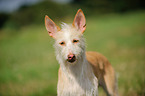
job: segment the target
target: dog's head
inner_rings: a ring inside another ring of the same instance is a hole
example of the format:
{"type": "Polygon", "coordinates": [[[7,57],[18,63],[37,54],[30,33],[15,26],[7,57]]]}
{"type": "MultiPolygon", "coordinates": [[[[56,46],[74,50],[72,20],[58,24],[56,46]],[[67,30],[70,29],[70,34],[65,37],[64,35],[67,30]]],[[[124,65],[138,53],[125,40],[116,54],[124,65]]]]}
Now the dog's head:
{"type": "Polygon", "coordinates": [[[55,46],[54,44],[56,51],[56,53],[58,61],[62,62],[74,64],[82,55],[84,53],[85,49],[85,44],[83,36],[83,34],[86,28],[86,22],[85,17],[82,10],[80,9],[79,9],[75,16],[73,23],[70,25],[68,25],[64,23],[62,24],[62,28],[60,28],[47,16],[45,16],[45,25],[49,35],[55,39],[55,46]]]}

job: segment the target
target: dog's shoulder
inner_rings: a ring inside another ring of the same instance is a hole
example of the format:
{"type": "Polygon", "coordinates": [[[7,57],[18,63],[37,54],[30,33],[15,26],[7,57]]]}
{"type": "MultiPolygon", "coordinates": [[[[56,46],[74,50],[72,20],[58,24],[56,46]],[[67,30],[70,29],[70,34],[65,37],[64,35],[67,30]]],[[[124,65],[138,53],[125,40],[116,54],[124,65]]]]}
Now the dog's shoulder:
{"type": "Polygon", "coordinates": [[[92,51],[88,51],[87,53],[86,51],[86,57],[89,63],[93,66],[100,69],[104,69],[105,67],[110,66],[110,64],[106,57],[101,54],[97,52],[92,51]]]}

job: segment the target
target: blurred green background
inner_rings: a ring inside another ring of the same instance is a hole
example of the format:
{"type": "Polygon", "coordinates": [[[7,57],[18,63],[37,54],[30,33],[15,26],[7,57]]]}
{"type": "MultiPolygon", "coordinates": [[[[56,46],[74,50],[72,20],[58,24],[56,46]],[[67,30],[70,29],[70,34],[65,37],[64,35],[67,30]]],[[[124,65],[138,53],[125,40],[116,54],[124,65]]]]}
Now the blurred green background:
{"type": "MultiPolygon", "coordinates": [[[[100,52],[107,57],[116,71],[118,79],[118,88],[120,96],[145,96],[145,36],[145,1],[141,0],[70,0],[70,2],[59,2],[55,0],[55,2],[50,1],[43,0],[45,1],[38,2],[34,4],[21,6],[20,8],[14,11],[10,12],[0,12],[0,77],[0,96],[56,96],[57,84],[57,74],[59,65],[55,58],[54,50],[53,45],[54,42],[51,37],[49,37],[44,25],[44,18],[47,14],[59,26],[61,22],[72,23],[74,17],[78,9],[81,8],[84,12],[87,22],[87,28],[84,34],[86,39],[87,50],[96,51],[100,52]]],[[[99,96],[103,96],[105,95],[102,89],[99,87],[99,96]]]]}

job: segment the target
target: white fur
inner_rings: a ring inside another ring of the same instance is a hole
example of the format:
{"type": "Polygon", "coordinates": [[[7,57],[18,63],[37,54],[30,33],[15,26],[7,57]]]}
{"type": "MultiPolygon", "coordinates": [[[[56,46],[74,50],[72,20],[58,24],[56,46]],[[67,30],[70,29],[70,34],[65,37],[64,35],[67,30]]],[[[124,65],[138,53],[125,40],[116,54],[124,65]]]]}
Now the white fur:
{"type": "Polygon", "coordinates": [[[97,96],[98,94],[98,81],[94,74],[91,66],[86,59],[85,52],[85,41],[82,33],[71,25],[68,25],[64,23],[63,22],[61,31],[57,32],[55,35],[55,40],[56,40],[54,45],[56,52],[56,57],[60,65],[61,71],[61,76],[58,81],[57,92],[58,96],[97,96]],[[75,54],[76,58],[76,60],[74,63],[70,63],[67,61],[67,57],[70,53],[75,54]],[[72,41],[75,39],[79,40],[79,42],[75,44],[72,41]],[[58,43],[62,42],[63,40],[65,43],[65,45],[63,46],[58,43]],[[61,77],[61,81],[60,79],[61,77]]]}

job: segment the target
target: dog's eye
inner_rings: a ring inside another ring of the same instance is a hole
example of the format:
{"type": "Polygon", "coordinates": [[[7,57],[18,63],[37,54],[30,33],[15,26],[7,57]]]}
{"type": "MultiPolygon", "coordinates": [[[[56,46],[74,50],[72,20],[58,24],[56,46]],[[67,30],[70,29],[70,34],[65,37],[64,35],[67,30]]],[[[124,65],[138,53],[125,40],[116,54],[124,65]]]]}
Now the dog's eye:
{"type": "Polygon", "coordinates": [[[75,39],[74,38],[73,43],[78,43],[80,41],[75,39]]]}
{"type": "Polygon", "coordinates": [[[63,45],[66,43],[63,41],[58,44],[63,45]]]}

